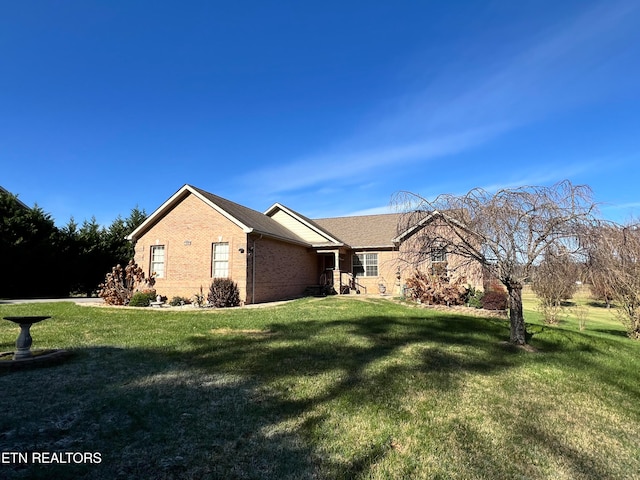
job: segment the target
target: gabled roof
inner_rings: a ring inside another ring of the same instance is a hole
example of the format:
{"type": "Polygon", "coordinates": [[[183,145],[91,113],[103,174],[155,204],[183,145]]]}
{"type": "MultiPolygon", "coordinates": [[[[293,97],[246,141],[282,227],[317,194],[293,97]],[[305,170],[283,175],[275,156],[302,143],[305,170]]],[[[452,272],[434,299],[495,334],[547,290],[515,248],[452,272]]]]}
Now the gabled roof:
{"type": "Polygon", "coordinates": [[[346,244],[350,245],[353,248],[389,248],[395,246],[394,239],[397,235],[398,222],[400,221],[401,214],[387,214],[371,215],[315,219],[314,222],[322,228],[330,232],[346,244]]]}
{"type": "Polygon", "coordinates": [[[130,241],[138,238],[168,212],[190,194],[194,195],[242,229],[246,234],[253,233],[260,234],[292,243],[310,245],[306,241],[271,218],[259,212],[187,184],[186,184],[156,210],[137,228],[127,237],[130,241]]]}
{"type": "Polygon", "coordinates": [[[446,214],[437,210],[429,212],[425,211],[416,211],[411,213],[412,224],[404,230],[399,232],[393,240],[394,243],[398,244],[404,241],[426,225],[438,218],[442,218],[446,220],[448,224],[453,224],[466,231],[469,231],[467,227],[457,220],[446,214]]]}
{"type": "Polygon", "coordinates": [[[449,216],[437,211],[429,212],[412,212],[411,226],[402,231],[398,231],[403,217],[401,213],[311,219],[279,203],[272,205],[264,214],[196,187],[186,184],[157,209],[137,228],[126,238],[136,240],[172,209],[189,195],[193,195],[235,224],[246,233],[255,233],[288,242],[311,247],[337,247],[346,246],[356,249],[383,249],[396,247],[423,227],[428,223],[439,217],[444,217],[450,222],[454,222],[465,228],[449,216]]]}
{"type": "Polygon", "coordinates": [[[336,238],[334,234],[328,231],[314,221],[303,215],[279,203],[274,203],[264,214],[273,218],[284,226],[296,232],[299,236],[304,238],[315,247],[326,246],[342,246],[343,242],[336,238]]]}

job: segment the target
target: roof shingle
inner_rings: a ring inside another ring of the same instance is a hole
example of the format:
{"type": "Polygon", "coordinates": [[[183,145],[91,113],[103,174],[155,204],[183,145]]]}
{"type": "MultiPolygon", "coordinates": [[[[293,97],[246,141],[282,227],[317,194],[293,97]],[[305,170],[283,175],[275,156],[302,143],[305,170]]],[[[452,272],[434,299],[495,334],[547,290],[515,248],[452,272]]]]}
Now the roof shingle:
{"type": "Polygon", "coordinates": [[[314,219],[315,223],[345,243],[355,248],[376,247],[394,247],[393,240],[397,235],[398,224],[401,214],[389,214],[371,215],[314,219]]]}
{"type": "Polygon", "coordinates": [[[240,222],[258,233],[299,243],[308,243],[285,227],[271,218],[262,213],[218,196],[206,191],[190,185],[188,186],[216,205],[240,222]]]}

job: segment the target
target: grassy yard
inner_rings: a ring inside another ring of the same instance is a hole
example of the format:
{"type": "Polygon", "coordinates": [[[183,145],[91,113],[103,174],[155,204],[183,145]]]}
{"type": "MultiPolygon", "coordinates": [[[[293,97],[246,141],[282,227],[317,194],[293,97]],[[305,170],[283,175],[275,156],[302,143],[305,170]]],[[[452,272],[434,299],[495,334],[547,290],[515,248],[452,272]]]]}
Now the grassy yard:
{"type": "MultiPolygon", "coordinates": [[[[640,478],[640,343],[625,338],[623,328],[606,309],[589,306],[585,330],[579,330],[576,316],[566,315],[557,327],[542,324],[530,294],[525,309],[534,353],[505,346],[509,333],[507,320],[475,317],[408,306],[381,299],[326,298],[301,300],[267,308],[208,311],[168,311],[87,307],[65,304],[0,305],[0,316],[50,314],[55,318],[33,326],[34,348],[68,348],[75,354],[64,363],[46,368],[0,372],[0,452],[101,452],[101,464],[68,465],[0,464],[0,478],[168,479],[172,478],[349,479],[365,478],[504,479],[607,479],[640,478]]],[[[4,320],[0,324],[0,351],[13,350],[18,328],[4,320]]]]}

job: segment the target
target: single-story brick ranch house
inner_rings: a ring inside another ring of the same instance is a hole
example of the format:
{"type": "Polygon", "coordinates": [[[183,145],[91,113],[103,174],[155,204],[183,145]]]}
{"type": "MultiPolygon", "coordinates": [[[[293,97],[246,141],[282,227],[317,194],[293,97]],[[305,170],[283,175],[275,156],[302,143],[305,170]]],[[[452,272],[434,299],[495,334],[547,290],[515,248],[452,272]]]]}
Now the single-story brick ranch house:
{"type": "MultiPolygon", "coordinates": [[[[232,279],[239,286],[241,302],[249,304],[287,299],[327,289],[337,293],[380,293],[381,289],[393,294],[400,293],[405,276],[413,272],[399,259],[402,248],[420,226],[398,233],[399,214],[388,214],[311,219],[277,202],[262,213],[189,185],[184,185],[127,237],[135,244],[135,260],[149,275],[154,274],[156,292],[169,298],[180,296],[190,298],[202,288],[206,295],[213,278],[223,277],[232,279]]],[[[479,270],[466,274],[467,282],[482,289],[482,275],[479,270]]],[[[446,253],[434,252],[427,263],[447,261],[446,253]]]]}

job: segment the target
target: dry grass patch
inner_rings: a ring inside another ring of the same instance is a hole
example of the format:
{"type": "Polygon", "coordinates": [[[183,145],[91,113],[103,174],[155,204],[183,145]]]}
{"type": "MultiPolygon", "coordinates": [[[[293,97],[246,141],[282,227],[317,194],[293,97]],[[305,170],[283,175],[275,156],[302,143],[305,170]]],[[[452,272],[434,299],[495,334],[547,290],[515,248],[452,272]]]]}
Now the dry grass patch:
{"type": "Polygon", "coordinates": [[[221,328],[210,329],[210,333],[217,335],[239,335],[261,337],[268,337],[272,336],[277,333],[269,330],[251,329],[243,329],[221,328]]]}

